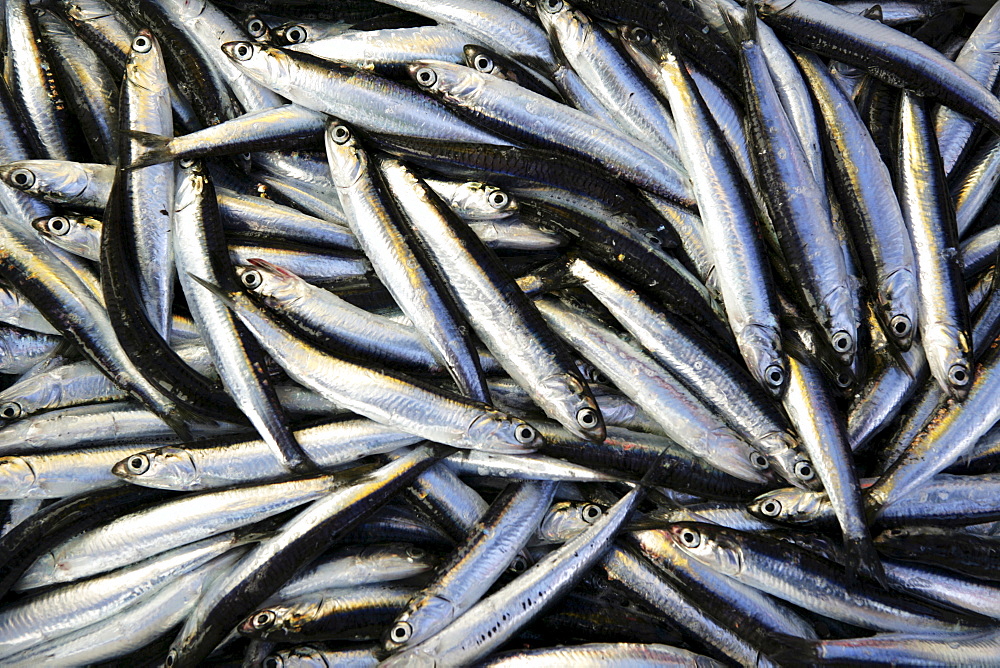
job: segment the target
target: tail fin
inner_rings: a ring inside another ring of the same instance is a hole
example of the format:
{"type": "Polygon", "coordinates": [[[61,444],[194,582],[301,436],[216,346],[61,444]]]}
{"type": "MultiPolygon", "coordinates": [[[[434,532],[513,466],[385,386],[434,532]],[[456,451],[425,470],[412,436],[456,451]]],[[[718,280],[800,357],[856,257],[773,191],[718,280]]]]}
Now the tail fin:
{"type": "Polygon", "coordinates": [[[791,667],[796,666],[810,666],[823,664],[819,653],[820,641],[782,634],[774,634],[773,644],[769,645],[766,651],[766,657],[772,661],[774,665],[791,667]]]}
{"type": "Polygon", "coordinates": [[[722,3],[717,3],[717,7],[721,15],[734,44],[739,45],[745,42],[757,40],[757,17],[753,6],[742,8],[733,7],[722,3]]]}
{"type": "Polygon", "coordinates": [[[138,143],[139,147],[136,156],[126,169],[134,169],[170,161],[175,158],[168,146],[172,138],[156,134],[130,130],[127,134],[128,138],[138,143]]]}
{"type": "Polygon", "coordinates": [[[886,575],[878,553],[870,536],[866,535],[862,538],[853,538],[845,536],[844,541],[844,549],[845,563],[849,578],[856,578],[858,574],[876,582],[884,588],[888,588],[886,575]]]}

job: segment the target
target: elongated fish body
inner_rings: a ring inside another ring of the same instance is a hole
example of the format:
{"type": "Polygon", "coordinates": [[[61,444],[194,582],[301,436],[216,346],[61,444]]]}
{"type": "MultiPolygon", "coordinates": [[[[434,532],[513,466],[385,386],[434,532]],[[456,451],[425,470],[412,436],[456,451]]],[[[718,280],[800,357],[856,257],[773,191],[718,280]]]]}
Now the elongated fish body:
{"type": "Polygon", "coordinates": [[[470,401],[453,394],[440,392],[399,374],[376,370],[334,357],[295,337],[270,319],[241,292],[220,293],[271,356],[296,380],[340,405],[382,423],[396,426],[404,431],[455,447],[495,448],[502,451],[531,452],[542,441],[533,427],[481,403],[470,401]]]}
{"type": "Polygon", "coordinates": [[[418,60],[438,60],[457,63],[463,62],[465,45],[470,41],[467,36],[451,26],[439,25],[364,31],[350,31],[322,39],[302,42],[291,46],[289,50],[309,54],[322,59],[350,65],[361,69],[370,70],[384,76],[405,76],[409,64],[418,60]]]}
{"type": "Polygon", "coordinates": [[[411,600],[385,635],[384,644],[387,651],[394,652],[416,645],[443,629],[469,609],[507,568],[531,537],[551,502],[556,489],[552,482],[522,481],[508,485],[466,539],[438,569],[439,576],[411,600]]]}
{"type": "MultiPolygon", "coordinates": [[[[121,199],[120,215],[127,217],[126,230],[129,237],[124,243],[132,246],[141,279],[139,289],[150,320],[161,335],[168,338],[175,276],[171,233],[174,187],[174,167],[171,163],[120,172],[118,190],[121,199]]],[[[162,135],[174,133],[167,86],[167,74],[160,48],[150,32],[140,32],[133,41],[121,98],[121,133],[139,131],[162,135]]],[[[122,142],[120,165],[130,165],[137,148],[133,140],[122,142]]]]}
{"type": "Polygon", "coordinates": [[[672,119],[669,112],[653,93],[648,84],[633,70],[628,61],[607,34],[584,14],[566,2],[556,3],[542,3],[538,5],[538,15],[560,54],[580,77],[587,87],[612,114],[621,128],[636,139],[648,141],[675,159],[680,157],[672,119]]]}
{"type": "Polygon", "coordinates": [[[453,295],[467,320],[507,372],[530,393],[538,405],[551,417],[579,436],[599,442],[605,438],[605,429],[599,408],[586,383],[572,363],[567,350],[546,325],[537,309],[506,274],[493,255],[471,231],[447,209],[436,195],[399,161],[384,159],[379,164],[389,189],[406,215],[413,229],[435,263],[446,276],[453,295]]]}
{"type": "Polygon", "coordinates": [[[545,298],[536,302],[543,315],[556,332],[591,361],[621,389],[659,422],[667,435],[681,446],[730,474],[748,481],[762,482],[766,479],[762,472],[769,465],[766,460],[668,372],[636,348],[619,340],[608,330],[591,319],[553,299],[545,298]]]}
{"type": "Polygon", "coordinates": [[[328,114],[369,131],[442,139],[504,145],[508,142],[462,121],[441,104],[425,95],[369,72],[318,60],[305,54],[296,54],[271,47],[244,42],[230,42],[222,48],[238,67],[256,80],[304,107],[328,114]],[[378,113],[377,106],[392,105],[396,112],[389,115],[378,113]]]}
{"type": "Polygon", "coordinates": [[[866,68],[870,73],[894,86],[910,88],[955,110],[982,121],[995,132],[1000,132],[1000,101],[978,82],[953,62],[929,46],[902,32],[818,0],[757,0],[755,4],[762,17],[784,38],[846,63],[866,68]]]}
{"type": "Polygon", "coordinates": [[[823,126],[831,156],[832,174],[854,241],[854,247],[869,283],[875,290],[881,324],[886,334],[903,351],[909,349],[913,335],[918,328],[917,280],[914,271],[914,257],[911,242],[893,188],[891,176],[853,103],[827,74],[826,68],[818,58],[806,52],[796,51],[795,56],[809,83],[823,117],[823,126]]]}
{"type": "Polygon", "coordinates": [[[114,177],[114,166],[53,160],[20,160],[5,164],[0,170],[0,177],[11,187],[55,203],[62,204],[87,213],[100,213],[106,208],[114,177]]]}
{"type": "Polygon", "coordinates": [[[293,471],[304,472],[310,469],[309,460],[295,440],[288,425],[288,419],[278,401],[267,372],[263,351],[249,333],[237,323],[237,319],[228,308],[199,286],[191,277],[195,276],[229,290],[239,289],[233,266],[228,261],[224,235],[211,179],[199,163],[182,163],[178,176],[173,217],[174,256],[185,271],[179,277],[192,315],[227,390],[283,464],[293,471]]]}
{"type": "Polygon", "coordinates": [[[546,148],[552,148],[596,162],[639,186],[684,206],[693,206],[689,184],[676,160],[652,154],[638,141],[583,112],[564,105],[512,83],[483,74],[471,68],[442,62],[423,61],[410,66],[410,74],[418,86],[467,113],[478,122],[515,141],[533,143],[546,148]]]}
{"type": "Polygon", "coordinates": [[[661,70],[665,79],[670,82],[670,101],[676,117],[678,134],[687,168],[693,183],[707,242],[711,251],[728,318],[743,357],[756,380],[776,395],[780,395],[786,379],[785,363],[781,350],[781,334],[776,315],[775,298],[751,200],[744,190],[741,176],[728,150],[710,151],[709,145],[724,143],[693,81],[675,55],[661,46],[661,70]]]}
{"type": "Polygon", "coordinates": [[[730,29],[738,39],[749,108],[747,117],[748,135],[755,150],[753,154],[758,186],[763,192],[784,258],[798,283],[797,288],[816,320],[835,354],[848,364],[855,356],[859,315],[857,295],[852,288],[841,245],[833,226],[829,205],[817,183],[779,99],[761,51],[754,37],[756,20],[751,11],[744,17],[737,15],[730,19],[730,29]],[[745,18],[746,27],[738,23],[745,18]]]}
{"type": "Polygon", "coordinates": [[[968,306],[961,274],[961,258],[952,204],[944,188],[939,156],[926,102],[908,92],[904,92],[900,112],[899,166],[897,177],[901,208],[913,246],[919,291],[921,345],[924,349],[932,375],[942,389],[952,396],[960,399],[965,396],[972,381],[970,327],[968,306]]]}
{"type": "Polygon", "coordinates": [[[373,263],[375,271],[441,366],[449,371],[462,393],[477,401],[489,403],[489,393],[472,340],[465,332],[461,316],[442,282],[433,273],[428,259],[414,242],[407,222],[393,215],[391,195],[382,183],[378,166],[345,124],[330,122],[326,134],[327,156],[339,198],[359,244],[373,263]]]}

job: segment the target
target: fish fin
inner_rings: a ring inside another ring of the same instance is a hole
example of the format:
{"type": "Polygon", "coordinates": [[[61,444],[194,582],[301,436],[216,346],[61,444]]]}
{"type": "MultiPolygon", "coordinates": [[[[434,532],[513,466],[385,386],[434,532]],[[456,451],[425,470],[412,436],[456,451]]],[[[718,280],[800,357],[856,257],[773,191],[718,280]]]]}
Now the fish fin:
{"type": "Polygon", "coordinates": [[[732,7],[727,4],[718,3],[717,7],[729,32],[730,37],[734,44],[738,45],[747,41],[757,41],[757,16],[753,7],[744,8],[738,7],[732,7]]]}
{"type": "Polygon", "coordinates": [[[164,423],[168,426],[185,442],[190,442],[194,440],[187,423],[195,421],[205,421],[199,415],[192,411],[175,404],[173,409],[159,416],[164,423]]]}
{"type": "Polygon", "coordinates": [[[884,19],[883,9],[881,5],[875,4],[863,12],[862,16],[871,20],[883,23],[884,19]]]}
{"type": "Polygon", "coordinates": [[[225,303],[225,305],[231,309],[234,309],[235,305],[235,301],[220,287],[208,282],[197,276],[189,272],[187,275],[212,293],[225,303]]]}
{"type": "Polygon", "coordinates": [[[867,534],[862,538],[852,538],[845,536],[844,543],[845,564],[847,568],[848,578],[854,578],[859,574],[877,582],[884,588],[888,588],[887,580],[880,557],[871,538],[867,534]]]}
{"type": "Polygon", "coordinates": [[[125,169],[134,169],[170,161],[174,158],[167,146],[173,137],[131,130],[126,132],[127,137],[137,142],[139,146],[136,157],[125,169]]]}

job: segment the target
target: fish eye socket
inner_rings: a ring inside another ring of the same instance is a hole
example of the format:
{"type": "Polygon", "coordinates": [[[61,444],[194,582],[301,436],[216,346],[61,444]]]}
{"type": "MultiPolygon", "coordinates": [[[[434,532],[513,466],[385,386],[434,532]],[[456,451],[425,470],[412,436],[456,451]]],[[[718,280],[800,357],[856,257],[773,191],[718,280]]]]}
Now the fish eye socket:
{"type": "Polygon", "coordinates": [[[150,38],[144,35],[140,35],[135,37],[132,43],[132,50],[138,53],[145,53],[149,52],[152,46],[152,42],[150,38]]]}
{"type": "Polygon", "coordinates": [[[165,660],[165,664],[167,668],[172,668],[176,661],[176,651],[171,650],[165,660]]]}
{"type": "Polygon", "coordinates": [[[651,245],[659,247],[662,246],[662,240],[657,236],[652,234],[648,234],[646,238],[651,245]]]}
{"type": "Polygon", "coordinates": [[[47,227],[50,233],[56,236],[62,236],[68,233],[70,229],[69,220],[61,216],[57,216],[49,219],[47,227]]]}
{"type": "Polygon", "coordinates": [[[515,573],[520,573],[525,571],[528,567],[528,563],[524,556],[520,555],[517,555],[510,565],[510,570],[515,573]]]}
{"type": "Polygon", "coordinates": [[[183,159],[178,163],[182,169],[188,169],[192,167],[196,162],[192,159],[183,159]]]}
{"type": "Polygon", "coordinates": [[[494,68],[494,64],[491,58],[483,54],[475,56],[473,63],[476,70],[485,73],[492,71],[494,68]]]}
{"type": "Polygon", "coordinates": [[[948,374],[949,382],[955,386],[965,386],[969,381],[969,373],[965,366],[961,364],[955,364],[950,367],[948,374]]]}
{"type": "Polygon", "coordinates": [[[781,511],[781,504],[777,500],[771,499],[762,504],[760,507],[761,513],[769,517],[776,517],[781,511]]]}
{"type": "Polygon", "coordinates": [[[701,542],[700,535],[695,531],[688,529],[684,529],[680,534],[680,540],[683,545],[689,548],[695,548],[699,546],[701,542]]]}
{"type": "Polygon", "coordinates": [[[905,535],[905,531],[901,528],[892,528],[885,531],[885,534],[890,537],[901,537],[905,535]]]}
{"type": "Polygon", "coordinates": [[[753,451],[749,457],[750,463],[756,468],[762,470],[768,468],[769,464],[767,458],[759,452],[753,451]]]}
{"type": "Polygon", "coordinates": [[[777,364],[768,366],[765,372],[765,378],[768,384],[774,387],[780,387],[784,381],[784,370],[777,364]]]}
{"type": "Polygon", "coordinates": [[[834,349],[839,353],[845,353],[851,350],[853,346],[853,338],[846,331],[838,331],[833,336],[831,340],[834,349]]]}
{"type": "Polygon", "coordinates": [[[412,627],[408,622],[402,621],[396,624],[391,630],[389,634],[390,640],[397,643],[406,643],[412,636],[412,627]]]}
{"type": "Polygon", "coordinates": [[[268,656],[262,663],[263,668],[282,668],[283,664],[283,660],[278,656],[268,656]]]}
{"type": "Polygon", "coordinates": [[[259,272],[255,270],[251,270],[244,273],[241,278],[244,286],[250,289],[254,289],[260,286],[263,281],[259,272]]]}
{"type": "Polygon", "coordinates": [[[0,406],[0,418],[11,420],[21,417],[22,411],[21,406],[15,402],[9,402],[0,406]]]}
{"type": "Polygon", "coordinates": [[[898,337],[902,337],[906,336],[910,333],[912,326],[911,319],[904,315],[898,315],[892,318],[890,325],[893,334],[898,337]]]}
{"type": "Polygon", "coordinates": [[[579,425],[587,429],[589,429],[597,427],[600,421],[598,413],[593,408],[586,407],[579,410],[576,418],[579,425]]]}
{"type": "Polygon", "coordinates": [[[144,455],[135,455],[127,460],[126,466],[129,472],[136,475],[141,475],[148,471],[150,465],[148,457],[144,455]]]}
{"type": "Polygon", "coordinates": [[[432,86],[437,80],[437,76],[433,69],[425,67],[422,67],[417,70],[415,74],[415,79],[419,85],[427,87],[432,86]]]}
{"type": "Polygon", "coordinates": [[[306,41],[306,30],[300,26],[294,26],[286,30],[285,35],[287,41],[291,44],[297,44],[306,41]]]}
{"type": "Polygon", "coordinates": [[[505,192],[497,190],[490,194],[488,198],[488,201],[491,206],[496,209],[501,209],[508,205],[510,198],[505,192]]]}
{"type": "Polygon", "coordinates": [[[26,189],[32,187],[35,182],[35,176],[32,171],[23,168],[14,170],[10,175],[10,181],[13,186],[22,189],[26,189]]]}
{"type": "Polygon", "coordinates": [[[594,504],[587,504],[582,510],[582,518],[588,523],[592,523],[602,516],[603,510],[598,506],[594,504]]]}
{"type": "Polygon", "coordinates": [[[528,444],[534,441],[536,434],[534,428],[527,424],[519,424],[515,430],[515,437],[517,441],[523,444],[528,444]]]}
{"type": "Polygon", "coordinates": [[[852,376],[846,372],[842,372],[836,376],[836,382],[840,388],[845,389],[852,385],[852,376]]]}
{"type": "Polygon", "coordinates": [[[334,142],[340,145],[345,144],[351,137],[351,132],[345,125],[337,125],[333,131],[332,136],[334,142]]]}
{"type": "Polygon", "coordinates": [[[563,0],[542,0],[541,4],[544,10],[551,13],[555,13],[561,10],[563,6],[563,0]]]}
{"type": "Polygon", "coordinates": [[[406,548],[406,554],[408,558],[415,559],[422,559],[426,555],[426,551],[423,549],[415,546],[411,546],[406,548]]]}
{"type": "Polygon", "coordinates": [[[256,629],[264,629],[270,626],[274,623],[276,616],[274,612],[270,610],[264,610],[253,617],[250,624],[256,629]]]}
{"type": "Polygon", "coordinates": [[[260,18],[253,18],[247,24],[247,30],[250,35],[254,37],[261,37],[265,32],[265,24],[260,18]]]}
{"type": "Polygon", "coordinates": [[[812,480],[815,476],[815,471],[809,462],[799,461],[795,465],[794,470],[795,474],[800,480],[807,481],[812,480]]]}
{"type": "Polygon", "coordinates": [[[252,56],[253,50],[252,46],[246,43],[241,43],[235,48],[234,53],[237,60],[244,61],[248,60],[252,56]]]}

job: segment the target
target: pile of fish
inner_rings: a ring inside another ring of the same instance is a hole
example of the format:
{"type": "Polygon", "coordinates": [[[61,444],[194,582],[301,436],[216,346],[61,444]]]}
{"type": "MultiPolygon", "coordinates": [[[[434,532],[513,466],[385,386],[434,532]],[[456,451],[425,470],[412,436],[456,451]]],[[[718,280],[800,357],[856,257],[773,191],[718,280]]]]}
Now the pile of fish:
{"type": "Polygon", "coordinates": [[[1000,654],[1000,428],[1000,226],[1000,3],[980,14],[949,1],[753,0],[382,0],[4,0],[0,121],[0,500],[0,665],[139,665],[192,666],[997,665],[1000,654]]]}

